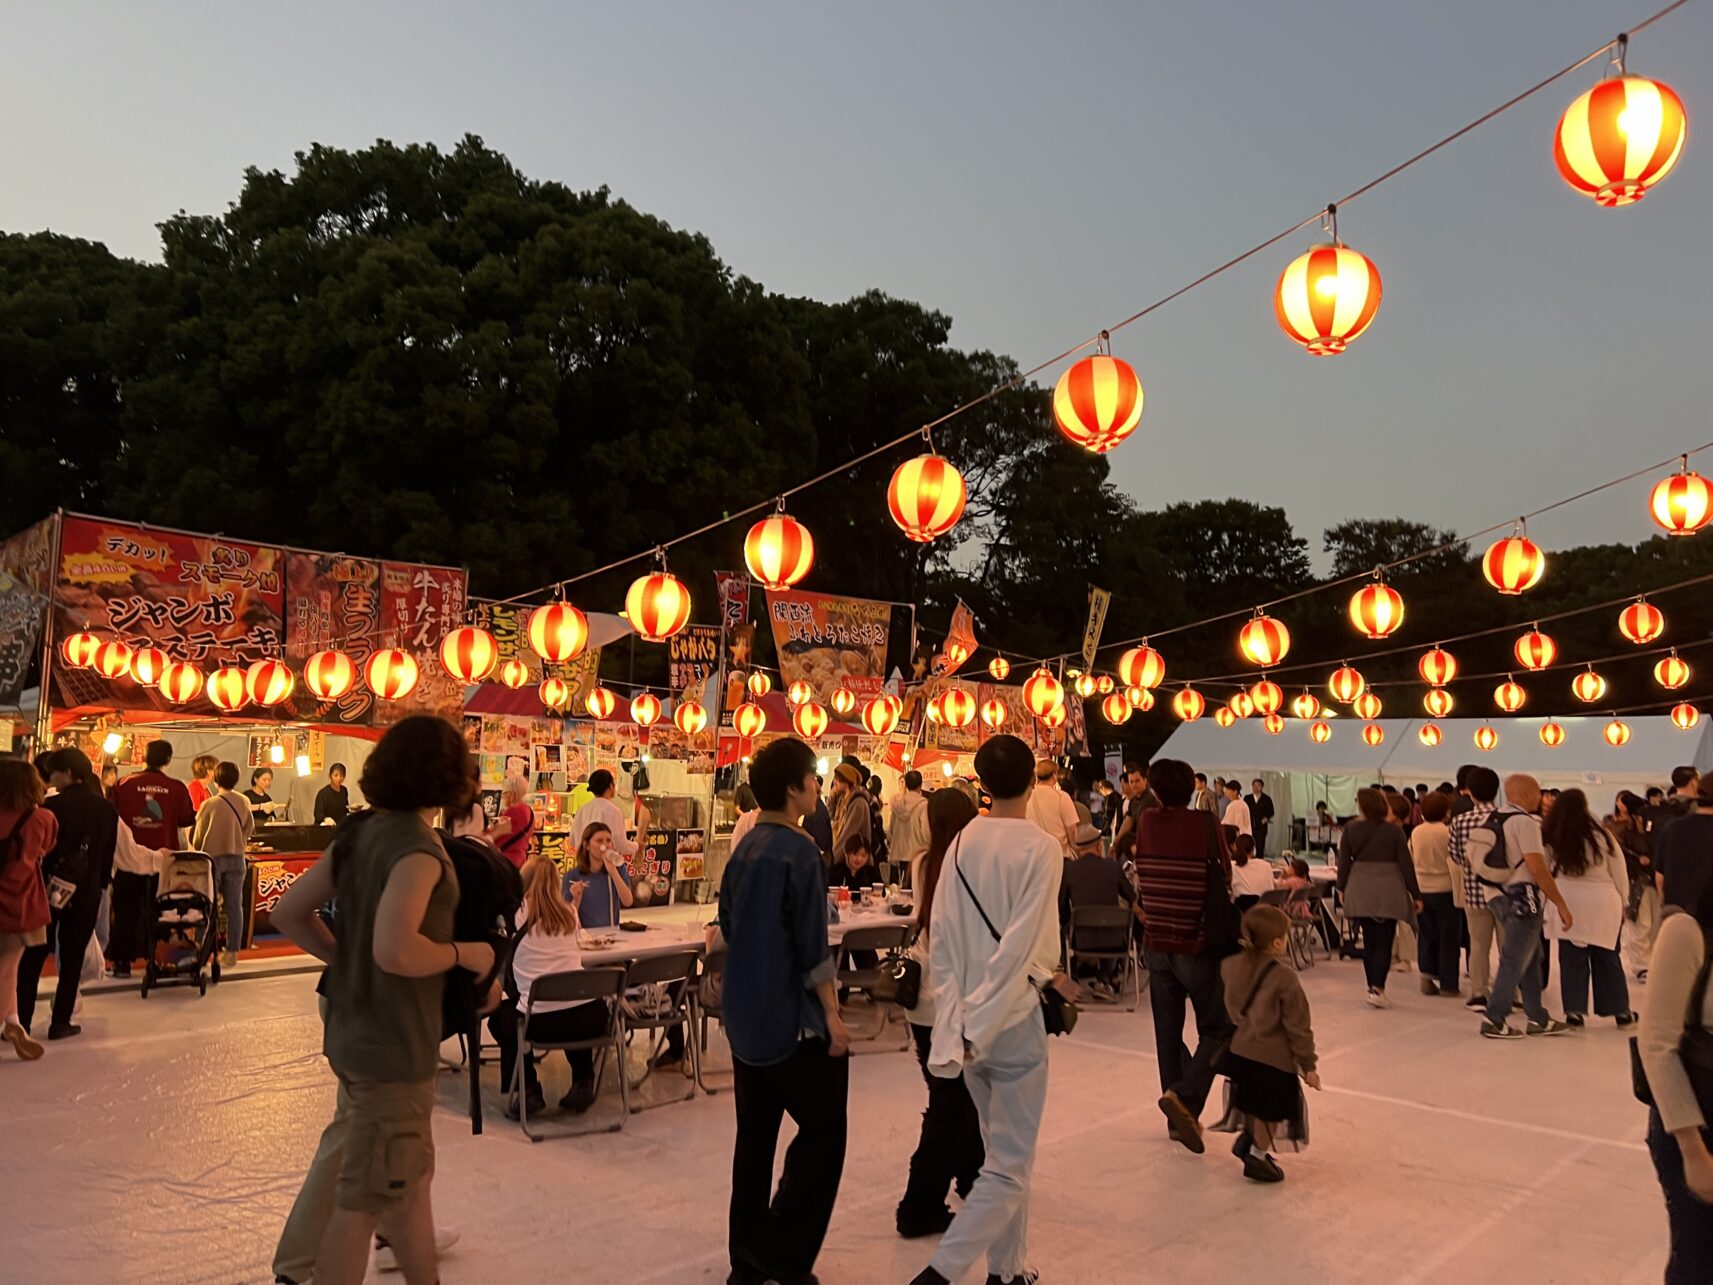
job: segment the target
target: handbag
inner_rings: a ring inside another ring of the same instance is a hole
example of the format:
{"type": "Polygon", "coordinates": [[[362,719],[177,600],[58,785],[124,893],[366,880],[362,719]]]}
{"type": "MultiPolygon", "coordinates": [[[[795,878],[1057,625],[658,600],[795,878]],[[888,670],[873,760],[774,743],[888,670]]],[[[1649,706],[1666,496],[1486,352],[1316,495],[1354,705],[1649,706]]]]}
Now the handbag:
{"type": "Polygon", "coordinates": [[[898,952],[893,952],[878,963],[878,978],[874,985],[869,987],[870,996],[881,1002],[894,1003],[905,1009],[914,1009],[919,1002],[922,974],[921,963],[917,960],[898,952]]]}
{"type": "Polygon", "coordinates": [[[1202,813],[1208,844],[1203,910],[1204,937],[1207,953],[1219,960],[1236,953],[1240,949],[1241,917],[1229,893],[1224,865],[1221,859],[1217,823],[1211,814],[1202,813]]]}
{"type": "MultiPolygon", "coordinates": [[[[1068,1034],[1074,1030],[1079,1013],[1077,1005],[1051,986],[1044,987],[1036,986],[1046,1033],[1053,1036],[1068,1034]]],[[[959,880],[997,945],[1003,939],[973,891],[960,866],[955,866],[959,880]]]]}
{"type": "MultiPolygon", "coordinates": [[[[1706,1117],[1713,1118],[1713,1032],[1702,1024],[1710,973],[1713,969],[1713,933],[1704,931],[1704,961],[1699,971],[1690,996],[1684,1030],[1677,1051],[1697,1101],[1706,1117]]],[[[1629,1042],[1633,1096],[1644,1105],[1655,1106],[1639,1049],[1639,1037],[1631,1036],[1629,1042]]]]}

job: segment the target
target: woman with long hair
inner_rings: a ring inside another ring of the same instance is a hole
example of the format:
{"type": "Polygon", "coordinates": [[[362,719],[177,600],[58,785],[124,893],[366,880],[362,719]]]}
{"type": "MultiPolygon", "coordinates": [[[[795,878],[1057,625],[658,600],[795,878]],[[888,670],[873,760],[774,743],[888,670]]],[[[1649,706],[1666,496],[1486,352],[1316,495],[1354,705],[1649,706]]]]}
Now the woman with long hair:
{"type": "Polygon", "coordinates": [[[530,855],[531,841],[535,827],[535,814],[527,802],[528,784],[522,776],[506,776],[502,789],[502,811],[489,828],[486,835],[496,843],[501,855],[520,869],[530,855]]]}
{"type": "Polygon", "coordinates": [[[1276,885],[1273,865],[1257,854],[1255,841],[1252,835],[1238,835],[1232,846],[1232,893],[1233,901],[1240,914],[1245,913],[1260,901],[1262,896],[1275,890],[1276,885]]]}
{"type": "Polygon", "coordinates": [[[1585,793],[1579,789],[1563,790],[1542,824],[1542,836],[1554,876],[1572,918],[1571,928],[1560,928],[1556,908],[1549,918],[1558,939],[1561,996],[1566,1019],[1573,1027],[1585,1025],[1591,972],[1595,1014],[1614,1018],[1620,1027],[1635,1022],[1618,945],[1629,895],[1629,881],[1623,854],[1616,840],[1591,816],[1585,793]]]}
{"type": "Polygon", "coordinates": [[[1653,838],[1646,815],[1646,800],[1627,789],[1615,797],[1613,814],[1606,818],[1604,824],[1624,855],[1630,889],[1620,949],[1627,969],[1638,980],[1646,980],[1649,958],[1660,923],[1660,903],[1653,861],[1653,838]]]}
{"type": "Polygon", "coordinates": [[[564,894],[576,908],[582,926],[590,929],[616,927],[620,918],[620,911],[633,905],[633,896],[626,864],[613,854],[613,834],[605,823],[594,821],[587,824],[579,841],[572,868],[564,879],[564,894]]]}
{"type": "Polygon", "coordinates": [[[42,806],[46,785],[31,763],[21,759],[0,760],[0,1001],[6,1010],[3,1038],[23,1061],[40,1059],[44,1049],[20,1023],[17,1005],[19,966],[26,948],[44,945],[51,914],[42,871],[42,859],[53,849],[59,831],[56,817],[42,806]]]}
{"type": "Polygon", "coordinates": [[[1385,990],[1398,923],[1412,923],[1422,905],[1413,860],[1401,825],[1392,823],[1387,797],[1379,789],[1367,788],[1357,791],[1359,818],[1344,826],[1337,858],[1337,887],[1342,895],[1346,918],[1361,922],[1368,1004],[1379,1009],[1391,1006],[1385,990]]]}
{"type": "Polygon", "coordinates": [[[918,1004],[908,1013],[914,1047],[929,1092],[919,1142],[910,1162],[907,1188],[895,1212],[898,1234],[907,1238],[940,1234],[954,1218],[945,1198],[954,1183],[961,1197],[969,1193],[985,1160],[979,1117],[962,1076],[948,1079],[932,1075],[926,1070],[935,1013],[929,942],[936,892],[945,857],[956,835],[979,814],[975,803],[962,790],[947,788],[934,791],[926,806],[930,838],[928,849],[912,866],[918,932],[909,954],[922,968],[918,1004]]]}

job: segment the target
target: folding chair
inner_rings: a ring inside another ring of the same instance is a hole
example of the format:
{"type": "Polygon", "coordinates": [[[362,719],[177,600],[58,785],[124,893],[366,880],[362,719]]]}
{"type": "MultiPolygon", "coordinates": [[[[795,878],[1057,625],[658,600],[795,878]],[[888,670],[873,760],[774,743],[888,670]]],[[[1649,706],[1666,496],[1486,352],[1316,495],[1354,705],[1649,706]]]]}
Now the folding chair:
{"type": "Polygon", "coordinates": [[[517,1056],[510,1092],[517,1094],[520,1110],[520,1129],[534,1143],[549,1135],[530,1132],[527,1094],[524,1090],[526,1061],[537,1050],[549,1051],[598,1050],[595,1070],[598,1095],[608,1052],[613,1052],[618,1066],[621,1109],[618,1120],[602,1129],[561,1130],[552,1136],[577,1136],[588,1132],[620,1132],[629,1113],[628,1087],[624,1069],[624,1025],[618,1012],[618,1002],[625,986],[626,970],[621,967],[599,967],[544,975],[534,981],[519,1010],[517,1056]],[[598,1036],[574,1041],[531,1041],[528,1034],[529,1020],[537,1003],[579,1002],[598,1001],[606,1006],[608,1017],[607,1030],[598,1036]]]}
{"type": "Polygon", "coordinates": [[[1289,920],[1286,937],[1287,953],[1294,967],[1298,968],[1302,966],[1298,956],[1297,927],[1296,921],[1292,916],[1292,903],[1298,900],[1297,894],[1300,890],[1276,888],[1260,896],[1258,903],[1277,907],[1289,920]]]}
{"type": "Polygon", "coordinates": [[[1071,908],[1066,944],[1068,966],[1074,979],[1077,960],[1105,962],[1118,961],[1122,964],[1115,1003],[1120,1003],[1127,982],[1133,986],[1132,1001],[1123,1011],[1134,1012],[1139,1005],[1141,985],[1141,967],[1136,953],[1135,918],[1130,908],[1121,906],[1086,906],[1071,908]],[[1123,935],[1123,946],[1119,948],[1097,943],[1112,941],[1114,934],[1123,935]]]}
{"type": "Polygon", "coordinates": [[[626,972],[626,997],[621,1008],[626,1035],[636,1031],[650,1032],[644,1073],[629,1086],[637,1090],[652,1076],[654,1059],[664,1046],[669,1029],[683,1027],[687,1055],[691,1061],[691,1082],[685,1095],[662,1102],[639,1103],[628,1107],[631,1113],[692,1098],[697,1088],[699,1057],[693,993],[701,951],[695,948],[633,961],[626,972]],[[646,1008],[639,1007],[634,992],[640,987],[657,987],[652,1005],[646,1008]]]}
{"type": "MultiPolygon", "coordinates": [[[[910,924],[900,924],[853,929],[845,934],[839,946],[839,966],[837,972],[837,985],[840,990],[858,990],[870,995],[880,979],[879,968],[856,969],[850,966],[855,952],[868,951],[890,955],[900,953],[908,947],[914,930],[910,924]]],[[[880,1012],[880,1020],[873,1033],[860,1037],[865,1041],[878,1041],[892,1018],[892,1007],[876,999],[876,1005],[880,1012]]],[[[912,1046],[907,1021],[901,1050],[907,1050],[912,1046]]]]}
{"type": "Polygon", "coordinates": [[[710,1020],[723,1023],[723,976],[727,953],[725,947],[721,946],[709,952],[703,961],[699,979],[693,991],[693,1002],[698,1038],[698,1057],[694,1065],[695,1083],[706,1094],[713,1095],[717,1091],[706,1084],[704,1063],[708,1046],[708,1032],[710,1020]]]}

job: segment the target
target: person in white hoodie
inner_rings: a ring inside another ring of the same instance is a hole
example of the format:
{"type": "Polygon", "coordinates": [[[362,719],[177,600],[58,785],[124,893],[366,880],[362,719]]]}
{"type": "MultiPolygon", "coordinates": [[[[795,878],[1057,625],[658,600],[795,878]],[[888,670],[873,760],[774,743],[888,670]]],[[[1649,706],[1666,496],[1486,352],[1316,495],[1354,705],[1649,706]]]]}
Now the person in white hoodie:
{"type": "Polygon", "coordinates": [[[927,852],[929,845],[928,799],[922,791],[923,779],[919,771],[913,769],[903,774],[904,791],[892,801],[886,833],[890,859],[902,868],[910,868],[927,852]]]}
{"type": "Polygon", "coordinates": [[[1619,942],[1629,895],[1627,865],[1619,845],[1590,813],[1584,792],[1578,789],[1563,790],[1542,824],[1542,835],[1555,880],[1573,921],[1566,929],[1555,911],[1549,918],[1552,932],[1557,939],[1561,996],[1567,1022],[1578,1028],[1586,1023],[1591,973],[1595,1014],[1615,1018],[1617,1026],[1630,1026],[1638,1017],[1631,1009],[1619,942]]]}
{"type": "Polygon", "coordinates": [[[989,815],[972,820],[955,838],[943,865],[935,898],[930,956],[935,1012],[928,1070],[945,1078],[962,1073],[980,1118],[986,1151],[979,1177],[932,1259],[911,1285],[950,1285],[985,1252],[990,1274],[1005,1283],[1035,1279],[1025,1260],[1030,1179],[1047,1087],[1047,1038],[1039,992],[1047,986],[1074,1000],[1078,989],[1057,967],[1059,952],[1057,901],[1063,866],[1060,845],[1029,819],[1032,753],[1020,738],[1001,734],[986,741],[975,757],[975,768],[992,800],[989,815]]]}

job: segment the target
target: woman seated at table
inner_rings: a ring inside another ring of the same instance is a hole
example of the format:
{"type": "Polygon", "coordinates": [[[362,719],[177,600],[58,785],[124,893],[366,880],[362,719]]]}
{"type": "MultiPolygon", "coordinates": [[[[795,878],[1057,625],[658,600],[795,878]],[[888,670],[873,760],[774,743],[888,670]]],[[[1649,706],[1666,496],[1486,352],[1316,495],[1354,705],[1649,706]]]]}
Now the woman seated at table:
{"type": "Polygon", "coordinates": [[[612,854],[612,835],[608,826],[601,822],[591,822],[586,827],[579,843],[573,867],[564,878],[564,895],[576,909],[581,927],[589,929],[611,928],[618,924],[621,910],[634,904],[629,875],[624,863],[612,854]]]}
{"type": "Polygon", "coordinates": [[[830,868],[828,879],[829,887],[844,887],[858,894],[863,889],[881,885],[878,869],[872,858],[868,839],[860,834],[852,834],[847,838],[842,859],[830,868]]]}
{"type": "MultiPolygon", "coordinates": [[[[532,858],[523,867],[524,901],[519,913],[519,926],[526,929],[517,942],[511,965],[517,988],[517,998],[507,997],[489,1018],[489,1028],[500,1051],[501,1084],[510,1092],[518,1050],[517,1027],[519,1012],[536,979],[554,973],[578,970],[583,966],[577,942],[578,916],[561,894],[557,868],[550,859],[532,858]]],[[[565,1041],[598,1038],[609,1029],[610,1011],[604,1000],[538,1003],[531,1012],[529,1034],[532,1040],[565,1041]]],[[[597,1097],[592,1050],[567,1051],[572,1074],[572,1087],[559,1101],[560,1107],[578,1113],[586,1111],[597,1097]]],[[[524,1079],[529,1109],[533,1114],[546,1108],[532,1057],[524,1065],[524,1079]]],[[[519,1117],[518,1098],[510,1093],[505,1113],[511,1120],[519,1117]]]]}
{"type": "Polygon", "coordinates": [[[1275,890],[1274,872],[1270,862],[1257,855],[1253,836],[1239,834],[1234,841],[1232,855],[1232,898],[1239,911],[1245,913],[1259,901],[1260,897],[1275,890]]]}

